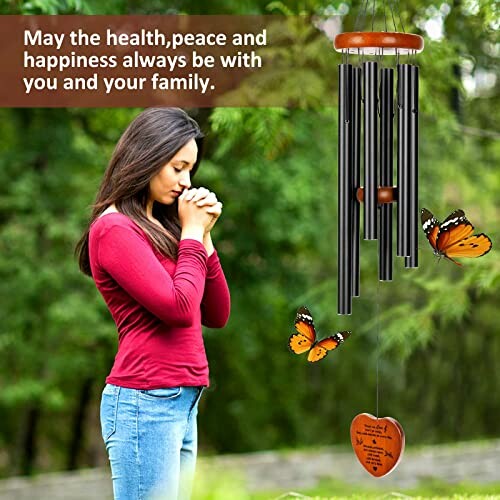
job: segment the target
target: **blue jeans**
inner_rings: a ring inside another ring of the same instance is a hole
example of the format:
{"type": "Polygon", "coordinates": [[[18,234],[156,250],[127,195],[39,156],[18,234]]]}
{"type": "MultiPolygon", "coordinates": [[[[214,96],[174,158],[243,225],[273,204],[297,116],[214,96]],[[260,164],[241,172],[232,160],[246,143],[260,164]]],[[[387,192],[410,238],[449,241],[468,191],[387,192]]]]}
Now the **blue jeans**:
{"type": "Polygon", "coordinates": [[[103,390],[101,404],[101,424],[102,434],[110,462],[115,500],[142,500],[159,499],[166,500],[189,499],[194,474],[197,450],[197,426],[196,421],[198,404],[203,387],[181,387],[147,390],[130,389],[107,384],[103,390]]]}

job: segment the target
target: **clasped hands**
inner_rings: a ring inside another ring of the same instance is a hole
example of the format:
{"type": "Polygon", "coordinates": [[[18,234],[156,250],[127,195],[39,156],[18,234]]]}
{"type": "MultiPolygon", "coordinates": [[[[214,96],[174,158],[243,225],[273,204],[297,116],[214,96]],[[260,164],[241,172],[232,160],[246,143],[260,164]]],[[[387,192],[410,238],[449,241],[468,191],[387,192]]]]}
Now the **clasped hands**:
{"type": "Polygon", "coordinates": [[[197,188],[185,189],[178,199],[178,212],[181,225],[183,229],[187,228],[202,227],[204,235],[209,233],[222,213],[222,203],[219,201],[214,193],[203,187],[197,188]]]}

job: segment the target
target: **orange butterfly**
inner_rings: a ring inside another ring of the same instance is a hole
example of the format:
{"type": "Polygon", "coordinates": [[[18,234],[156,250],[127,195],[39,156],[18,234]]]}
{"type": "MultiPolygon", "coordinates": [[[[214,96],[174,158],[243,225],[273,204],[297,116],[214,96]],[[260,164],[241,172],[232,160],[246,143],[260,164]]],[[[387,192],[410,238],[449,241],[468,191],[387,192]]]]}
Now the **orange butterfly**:
{"type": "Polygon", "coordinates": [[[318,341],[316,339],[316,333],[312,316],[308,309],[302,306],[297,311],[295,322],[296,334],[292,334],[289,338],[289,348],[296,354],[300,354],[309,351],[307,359],[310,362],[316,362],[322,359],[327,355],[329,351],[336,349],[352,332],[346,331],[339,332],[334,335],[318,341]]]}
{"type": "Polygon", "coordinates": [[[444,257],[460,266],[463,265],[452,258],[455,257],[468,257],[470,258],[479,257],[489,252],[492,247],[492,243],[489,237],[483,233],[475,235],[471,235],[475,227],[467,220],[463,210],[456,210],[446,218],[441,225],[429,210],[422,208],[421,215],[422,227],[436,255],[440,257],[444,257]]]}

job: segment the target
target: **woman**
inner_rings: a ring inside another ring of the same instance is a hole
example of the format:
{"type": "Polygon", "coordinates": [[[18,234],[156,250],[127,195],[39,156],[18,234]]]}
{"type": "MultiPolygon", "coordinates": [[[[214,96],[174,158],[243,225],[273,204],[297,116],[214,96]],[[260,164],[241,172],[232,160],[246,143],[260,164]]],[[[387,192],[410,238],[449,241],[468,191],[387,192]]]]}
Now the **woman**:
{"type": "Polygon", "coordinates": [[[208,365],[202,338],[202,325],[221,329],[228,320],[230,308],[229,290],[210,233],[223,209],[215,194],[202,187],[191,189],[191,179],[199,166],[202,135],[196,122],[179,108],[146,109],[131,123],[118,142],[99,190],[89,225],[77,247],[80,269],[93,278],[112,315],[118,329],[118,351],[102,395],[101,408],[101,427],[111,466],[115,499],[122,500],[157,498],[189,498],[197,451],[196,414],[202,389],[208,385],[208,365]]]}

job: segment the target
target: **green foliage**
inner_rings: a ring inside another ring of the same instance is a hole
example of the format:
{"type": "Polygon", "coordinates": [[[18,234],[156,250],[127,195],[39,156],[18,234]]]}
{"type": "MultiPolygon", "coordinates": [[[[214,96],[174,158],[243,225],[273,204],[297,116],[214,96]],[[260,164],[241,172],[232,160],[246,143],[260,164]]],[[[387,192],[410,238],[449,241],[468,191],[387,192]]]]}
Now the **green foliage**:
{"type": "Polygon", "coordinates": [[[265,62],[264,67],[247,78],[238,88],[219,99],[218,104],[222,106],[274,106],[279,105],[289,107],[315,109],[321,106],[329,106],[334,104],[334,80],[332,76],[337,74],[337,66],[331,44],[327,37],[315,27],[310,16],[294,16],[277,19],[267,27],[268,46],[259,50],[259,54],[265,62]]]}
{"type": "Polygon", "coordinates": [[[51,15],[88,14],[92,13],[86,0],[32,0],[26,1],[0,0],[0,14],[13,14],[36,15],[51,15]]]}
{"type": "MultiPolygon", "coordinates": [[[[285,44],[290,32],[302,40],[302,48],[290,54],[298,71],[287,75],[280,61],[287,54],[279,47],[268,47],[276,62],[264,79],[254,79],[232,99],[239,104],[245,96],[247,104],[269,92],[270,100],[281,94],[288,108],[222,108],[192,111],[207,133],[207,153],[194,183],[211,187],[224,203],[224,213],[213,234],[232,292],[232,315],[226,330],[204,332],[211,365],[211,386],[200,406],[200,442],[204,452],[224,452],[347,442],[349,424],[356,413],[375,410],[377,355],[380,381],[380,413],[399,418],[410,442],[428,442],[500,435],[498,388],[500,347],[498,320],[500,268],[495,250],[499,240],[500,144],[498,140],[498,87],[467,96],[454,70],[470,60],[474,69],[493,69],[494,2],[477,2],[479,10],[471,15],[472,2],[465,2],[445,19],[446,40],[426,42],[426,50],[417,58],[421,69],[420,160],[420,203],[442,220],[455,208],[463,208],[479,232],[486,232],[493,239],[493,252],[460,268],[447,261],[437,261],[422,233],[419,270],[405,270],[399,258],[392,283],[377,283],[377,243],[361,241],[361,298],[355,299],[351,318],[336,315],[337,146],[336,64],[340,61],[323,35],[294,22],[279,35],[285,44]],[[296,308],[304,303],[311,309],[321,337],[345,328],[354,331],[346,343],[315,366],[286,350],[296,308]],[[451,95],[460,92],[459,110],[451,95]],[[328,92],[333,107],[323,105],[328,92]]],[[[97,412],[100,391],[116,350],[115,327],[92,281],[79,274],[72,250],[85,226],[93,198],[116,141],[138,109],[4,109],[0,111],[0,345],[1,474],[18,473],[33,427],[47,450],[38,469],[64,468],[67,450],[75,432],[73,423],[86,380],[91,380],[91,411],[97,412]]],[[[115,8],[90,0],[12,2],[0,2],[2,14],[37,13],[167,13],[164,2],[119,1],[115,8]]],[[[169,2],[168,13],[265,13],[267,2],[219,2],[169,2]]],[[[433,2],[411,0],[401,14],[406,25],[433,17],[433,2]]],[[[340,10],[342,2],[282,2],[292,13],[323,14],[330,8],[340,10]]],[[[89,466],[102,449],[88,441],[78,463],[89,466]]],[[[351,2],[345,28],[354,24],[351,2]]],[[[85,429],[99,435],[94,418],[85,429]]],[[[275,2],[267,6],[274,12],[280,6],[275,2]]]]}
{"type": "MultiPolygon", "coordinates": [[[[2,110],[2,136],[10,142],[2,145],[3,154],[0,158],[0,219],[2,223],[0,227],[0,302],[2,306],[2,321],[0,327],[0,349],[2,357],[0,407],[15,414],[36,406],[52,417],[64,412],[67,420],[76,402],[72,388],[79,386],[83,378],[99,373],[103,378],[109,365],[110,351],[115,348],[114,328],[109,323],[109,314],[97,296],[90,280],[83,280],[73,260],[73,249],[86,218],[86,207],[92,199],[101,173],[103,157],[95,163],[95,146],[85,136],[81,137],[68,110],[2,110]]],[[[16,454],[23,452],[15,447],[23,438],[24,429],[20,427],[2,437],[11,445],[11,463],[17,463],[16,454]]]]}

